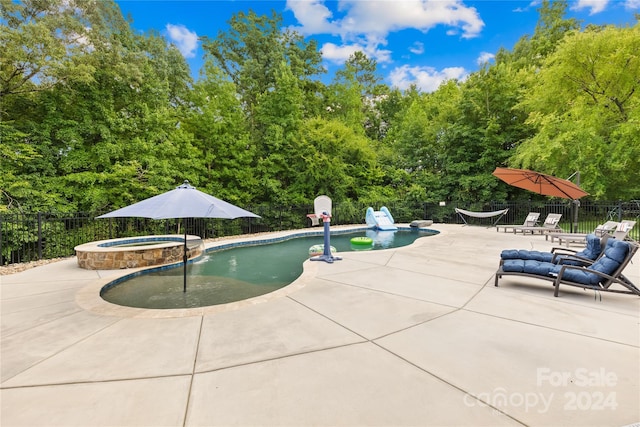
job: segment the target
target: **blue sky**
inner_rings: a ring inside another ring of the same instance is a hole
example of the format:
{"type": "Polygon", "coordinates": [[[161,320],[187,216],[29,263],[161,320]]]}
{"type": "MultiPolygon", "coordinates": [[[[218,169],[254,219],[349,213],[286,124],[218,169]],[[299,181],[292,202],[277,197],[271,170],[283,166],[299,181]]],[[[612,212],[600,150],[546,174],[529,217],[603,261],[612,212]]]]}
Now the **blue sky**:
{"type": "MultiPolygon", "coordinates": [[[[306,37],[316,39],[329,75],[355,51],[360,50],[377,61],[380,74],[385,83],[403,89],[414,83],[424,91],[434,91],[443,80],[450,78],[464,79],[468,74],[478,69],[484,61],[490,61],[501,46],[510,50],[523,35],[532,35],[538,18],[539,0],[342,0],[336,1],[314,0],[234,0],[116,0],[124,16],[133,19],[132,27],[138,31],[156,30],[177,46],[190,65],[193,75],[197,78],[204,54],[199,37],[205,36],[214,37],[219,31],[228,29],[227,21],[237,12],[252,10],[259,14],[269,14],[272,9],[282,14],[285,26],[293,28],[306,37]]],[[[640,0],[570,0],[568,14],[585,24],[598,24],[633,25],[636,21],[633,14],[640,13],[640,0]]]]}

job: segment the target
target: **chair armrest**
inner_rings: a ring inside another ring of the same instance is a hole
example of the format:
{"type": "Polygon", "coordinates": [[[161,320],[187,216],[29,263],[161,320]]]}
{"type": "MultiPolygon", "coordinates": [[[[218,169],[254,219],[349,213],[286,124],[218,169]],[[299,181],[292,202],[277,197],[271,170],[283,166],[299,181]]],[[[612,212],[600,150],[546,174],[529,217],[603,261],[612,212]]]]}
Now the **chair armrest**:
{"type": "Polygon", "coordinates": [[[567,252],[571,254],[574,254],[578,252],[577,250],[561,247],[554,247],[551,249],[551,253],[556,253],[556,251],[562,251],[567,252]]]}
{"type": "Polygon", "coordinates": [[[567,260],[579,261],[584,265],[582,266],[587,266],[591,265],[596,261],[591,259],[575,255],[576,254],[562,254],[558,253],[553,255],[551,262],[553,263],[560,264],[564,265],[564,261],[567,260]],[[558,262],[557,261],[559,257],[563,257],[558,262]]]}

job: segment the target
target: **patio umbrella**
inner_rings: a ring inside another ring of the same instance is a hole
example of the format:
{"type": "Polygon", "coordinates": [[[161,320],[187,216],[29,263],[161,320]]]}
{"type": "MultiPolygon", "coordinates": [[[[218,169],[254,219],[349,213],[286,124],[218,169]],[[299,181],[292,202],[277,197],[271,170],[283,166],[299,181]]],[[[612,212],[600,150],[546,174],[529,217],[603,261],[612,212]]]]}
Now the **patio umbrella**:
{"type": "Polygon", "coordinates": [[[542,173],[523,169],[502,168],[497,167],[492,174],[508,184],[543,195],[576,200],[589,194],[571,181],[542,173]]]}
{"type": "MultiPolygon", "coordinates": [[[[579,187],[579,186],[568,180],[537,172],[523,169],[501,168],[497,167],[492,174],[505,182],[513,186],[531,191],[543,195],[563,198],[573,200],[574,212],[574,223],[571,224],[572,232],[574,227],[577,229],[578,219],[578,208],[580,203],[578,199],[589,194],[579,187]]],[[[579,182],[579,172],[578,177],[579,182]]]]}
{"type": "MultiPolygon", "coordinates": [[[[189,184],[187,179],[183,184],[172,190],[97,217],[98,218],[131,217],[136,217],[156,219],[193,218],[212,218],[233,219],[241,217],[251,217],[260,218],[260,216],[200,191],[189,184]]],[[[187,240],[187,232],[185,227],[184,250],[184,290],[186,293],[187,240]]]]}

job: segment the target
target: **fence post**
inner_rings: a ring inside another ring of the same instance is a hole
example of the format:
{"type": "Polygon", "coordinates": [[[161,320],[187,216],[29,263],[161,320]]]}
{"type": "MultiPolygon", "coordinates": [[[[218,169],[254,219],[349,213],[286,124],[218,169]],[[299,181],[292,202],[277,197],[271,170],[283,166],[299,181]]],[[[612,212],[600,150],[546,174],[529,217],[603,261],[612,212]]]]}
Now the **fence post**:
{"type": "Polygon", "coordinates": [[[618,200],[618,222],[621,222],[622,220],[623,213],[622,210],[622,201],[620,200],[618,200]]]}
{"type": "Polygon", "coordinates": [[[37,216],[38,234],[38,260],[42,260],[43,247],[42,236],[42,213],[38,212],[37,216]]]}
{"type": "Polygon", "coordinates": [[[3,247],[3,238],[2,225],[3,221],[2,219],[3,217],[0,213],[0,266],[4,265],[4,258],[2,249],[3,247]]]}

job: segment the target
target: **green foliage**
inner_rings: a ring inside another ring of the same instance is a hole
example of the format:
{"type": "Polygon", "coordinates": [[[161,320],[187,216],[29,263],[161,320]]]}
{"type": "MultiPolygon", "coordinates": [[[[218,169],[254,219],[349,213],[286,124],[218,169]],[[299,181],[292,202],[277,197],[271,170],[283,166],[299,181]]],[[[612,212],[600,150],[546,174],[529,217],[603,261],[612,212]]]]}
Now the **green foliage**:
{"type": "Polygon", "coordinates": [[[520,146],[512,160],[513,165],[531,168],[566,177],[577,171],[581,172],[583,186],[593,197],[602,199],[635,198],[640,194],[637,184],[640,180],[640,172],[637,167],[640,142],[638,138],[638,119],[640,107],[640,81],[637,77],[640,73],[640,59],[637,54],[640,49],[640,24],[630,28],[618,28],[612,27],[593,29],[567,36],[553,55],[549,56],[538,76],[537,83],[531,87],[521,105],[529,112],[528,123],[535,127],[536,133],[520,146]]]}
{"type": "Polygon", "coordinates": [[[282,62],[286,63],[295,77],[299,80],[302,88],[309,89],[314,87],[311,77],[321,72],[321,57],[315,42],[306,42],[302,36],[291,30],[283,30],[282,17],[274,12],[269,16],[260,16],[251,10],[247,13],[239,12],[228,21],[229,27],[228,31],[222,31],[214,38],[204,37],[203,47],[216,63],[234,82],[241,100],[251,116],[260,96],[274,88],[282,62]]]}
{"type": "Polygon", "coordinates": [[[0,42],[3,52],[0,62],[0,99],[8,95],[27,93],[42,90],[73,81],[89,81],[94,70],[90,65],[76,60],[91,49],[87,37],[90,31],[84,26],[83,16],[90,8],[100,8],[99,2],[74,0],[26,0],[18,2],[11,0],[0,0],[1,27],[0,42]]]}
{"type": "MultiPolygon", "coordinates": [[[[447,81],[432,93],[423,93],[414,86],[404,92],[381,84],[376,62],[358,51],[340,68],[330,86],[321,83],[321,57],[316,42],[282,26],[282,16],[239,13],[230,19],[228,29],[203,42],[207,57],[200,78],[194,83],[181,53],[157,33],[140,34],[133,31],[113,0],[0,0],[2,54],[0,58],[0,213],[105,210],[120,207],[173,188],[186,179],[204,191],[240,205],[265,203],[309,205],[318,194],[327,194],[343,206],[345,215],[355,215],[360,208],[401,199],[419,208],[425,201],[459,200],[463,203],[531,197],[531,193],[508,186],[491,175],[496,166],[526,167],[565,177],[579,169],[583,186],[595,198],[640,199],[640,100],[639,27],[591,27],[581,31],[576,21],[564,18],[567,3],[543,1],[534,35],[521,38],[512,51],[501,49],[493,63],[472,74],[463,82],[447,81]]],[[[278,227],[294,225],[303,220],[288,211],[263,221],[278,227]]],[[[411,216],[415,210],[408,207],[402,215],[411,216]]]]}
{"type": "Polygon", "coordinates": [[[200,189],[233,203],[247,203],[252,200],[257,181],[252,166],[254,150],[241,104],[237,97],[235,85],[228,78],[212,61],[206,61],[200,80],[194,84],[191,94],[191,104],[182,121],[184,131],[193,136],[193,144],[198,153],[198,168],[190,179],[194,185],[201,185],[200,189]]]}
{"type": "Polygon", "coordinates": [[[294,193],[303,194],[307,201],[311,201],[319,194],[329,195],[334,201],[339,202],[349,199],[358,200],[362,192],[381,183],[382,172],[378,164],[376,154],[365,137],[355,132],[340,121],[317,118],[306,121],[303,126],[301,133],[301,150],[298,154],[300,161],[297,171],[297,178],[294,187],[294,193]]]}
{"type": "Polygon", "coordinates": [[[557,46],[566,34],[570,33],[579,29],[579,22],[574,19],[566,19],[565,15],[568,4],[566,1],[559,1],[543,0],[538,10],[540,16],[534,32],[533,36],[524,36],[518,41],[511,52],[501,49],[496,56],[496,63],[507,62],[511,63],[517,68],[531,68],[535,69],[539,67],[544,59],[554,52],[557,46]]]}

